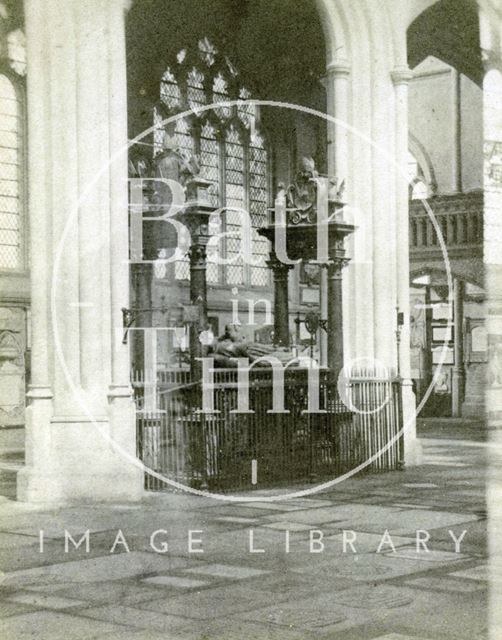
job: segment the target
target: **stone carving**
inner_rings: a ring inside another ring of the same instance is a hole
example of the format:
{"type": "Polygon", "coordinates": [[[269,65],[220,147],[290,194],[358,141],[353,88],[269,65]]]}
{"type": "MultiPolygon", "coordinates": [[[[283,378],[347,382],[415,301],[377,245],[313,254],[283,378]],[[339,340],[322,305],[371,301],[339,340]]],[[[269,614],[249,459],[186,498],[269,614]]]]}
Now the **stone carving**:
{"type": "Polygon", "coordinates": [[[330,178],[329,180],[330,186],[328,192],[328,200],[331,202],[343,203],[345,194],[345,180],[342,180],[339,185],[337,178],[330,178]]]}
{"type": "MultiPolygon", "coordinates": [[[[312,157],[303,157],[300,164],[300,168],[293,183],[286,188],[280,182],[277,195],[277,199],[286,198],[286,203],[288,210],[288,223],[294,225],[315,223],[316,219],[317,192],[318,186],[317,182],[320,177],[312,157]]],[[[329,203],[341,205],[343,202],[345,187],[344,179],[339,185],[337,178],[328,178],[328,190],[327,197],[329,203]]]]}
{"type": "Polygon", "coordinates": [[[315,181],[318,175],[313,158],[309,157],[303,157],[300,164],[300,168],[295,178],[295,182],[287,187],[286,192],[286,198],[287,206],[294,210],[289,212],[288,222],[292,224],[299,224],[303,222],[311,223],[315,222],[315,207],[317,195],[317,190],[315,181]]]}
{"type": "Polygon", "coordinates": [[[200,172],[200,164],[198,156],[192,153],[189,153],[175,145],[175,142],[165,129],[163,143],[163,151],[158,154],[154,159],[154,177],[165,179],[173,180],[184,186],[190,180],[197,176],[200,172]]]}
{"type": "Polygon", "coordinates": [[[176,195],[175,189],[163,181],[171,181],[179,184],[186,193],[189,186],[197,179],[200,172],[200,164],[198,156],[176,146],[175,140],[170,136],[168,132],[164,130],[163,150],[154,157],[152,165],[141,155],[130,163],[130,172],[139,177],[150,177],[162,179],[162,180],[152,182],[152,186],[146,185],[146,196],[149,203],[155,207],[159,205],[169,207],[173,204],[183,205],[185,198],[176,195]]]}
{"type": "Polygon", "coordinates": [[[131,156],[129,160],[129,173],[131,177],[140,178],[144,178],[151,177],[152,170],[150,161],[148,159],[145,155],[136,153],[135,155],[133,149],[131,156]]]}
{"type": "MultiPolygon", "coordinates": [[[[213,345],[209,355],[214,358],[214,365],[218,368],[237,368],[237,363],[233,358],[248,358],[251,363],[264,356],[268,356],[276,358],[284,365],[294,358],[293,352],[289,350],[276,348],[271,345],[246,340],[239,331],[238,326],[233,324],[229,324],[225,326],[224,332],[213,345]]],[[[268,365],[264,361],[263,366],[268,365]]],[[[257,363],[258,366],[263,363],[257,363]]]]}
{"type": "Polygon", "coordinates": [[[189,250],[189,255],[191,268],[201,269],[205,270],[207,265],[206,261],[206,257],[207,253],[206,250],[206,246],[199,244],[193,244],[189,250]]]}

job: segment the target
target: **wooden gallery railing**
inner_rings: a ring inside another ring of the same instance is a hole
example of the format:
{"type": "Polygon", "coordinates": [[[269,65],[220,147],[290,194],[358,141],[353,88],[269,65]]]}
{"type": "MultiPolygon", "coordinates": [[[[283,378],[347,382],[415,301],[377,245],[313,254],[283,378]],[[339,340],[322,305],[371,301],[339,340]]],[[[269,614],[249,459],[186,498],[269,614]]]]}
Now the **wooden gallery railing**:
{"type": "Polygon", "coordinates": [[[421,200],[410,201],[409,231],[410,245],[410,254],[419,254],[430,251],[439,252],[441,248],[434,219],[445,243],[450,251],[453,249],[470,252],[474,249],[481,247],[483,239],[483,192],[471,192],[473,193],[439,196],[434,196],[428,199],[427,202],[433,215],[433,220],[421,200]]]}
{"type": "MultiPolygon", "coordinates": [[[[403,458],[401,430],[401,397],[399,380],[385,380],[373,378],[355,378],[348,385],[345,403],[339,397],[336,379],[329,371],[320,371],[318,413],[308,413],[308,374],[306,369],[286,369],[284,376],[284,412],[272,413],[274,396],[271,369],[251,369],[249,380],[249,413],[236,413],[238,387],[237,370],[217,370],[214,375],[213,395],[215,412],[210,415],[198,411],[201,405],[201,385],[186,372],[159,372],[155,391],[156,403],[155,412],[144,412],[145,386],[141,372],[135,372],[133,378],[137,408],[137,453],[148,469],[185,485],[219,491],[242,490],[317,482],[340,476],[375,456],[367,471],[399,469],[403,458]],[[393,440],[392,444],[379,454],[393,440]]],[[[168,484],[146,471],[144,488],[156,491],[168,488],[168,484]]]]}

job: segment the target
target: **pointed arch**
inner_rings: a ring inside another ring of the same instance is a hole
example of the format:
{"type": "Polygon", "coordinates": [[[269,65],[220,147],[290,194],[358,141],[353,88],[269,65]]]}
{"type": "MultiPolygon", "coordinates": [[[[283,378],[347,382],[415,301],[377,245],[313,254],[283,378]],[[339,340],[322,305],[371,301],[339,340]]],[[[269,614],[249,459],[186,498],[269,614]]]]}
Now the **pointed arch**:
{"type": "Polygon", "coordinates": [[[429,191],[429,196],[437,192],[437,182],[433,166],[430,157],[425,148],[420,142],[416,136],[409,131],[408,145],[409,151],[413,156],[417,162],[423,176],[423,181],[426,184],[429,191]]]}

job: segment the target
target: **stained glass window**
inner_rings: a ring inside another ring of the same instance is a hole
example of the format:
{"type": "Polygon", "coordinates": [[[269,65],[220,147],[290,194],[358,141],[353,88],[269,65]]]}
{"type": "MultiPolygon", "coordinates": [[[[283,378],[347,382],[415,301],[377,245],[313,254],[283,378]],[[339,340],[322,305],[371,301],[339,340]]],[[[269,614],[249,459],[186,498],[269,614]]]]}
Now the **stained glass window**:
{"type": "Polygon", "coordinates": [[[14,86],[9,78],[4,75],[0,75],[0,269],[22,269],[21,222],[21,199],[20,170],[22,142],[21,138],[20,103],[14,86]]]}
{"type": "MultiPolygon", "coordinates": [[[[211,182],[210,193],[210,202],[214,207],[219,207],[219,184],[220,166],[219,145],[216,139],[216,133],[214,128],[210,123],[206,122],[201,129],[200,142],[200,156],[201,176],[211,182]]],[[[209,243],[207,254],[207,281],[213,283],[220,281],[219,273],[219,267],[216,263],[216,257],[221,254],[221,247],[213,243],[209,243]]],[[[209,222],[209,232],[212,237],[221,233],[221,220],[220,216],[212,216],[209,222]]]]}
{"type": "MultiPolygon", "coordinates": [[[[190,126],[186,119],[180,117],[176,122],[174,134],[174,141],[175,145],[181,152],[194,153],[195,147],[194,140],[190,126]]],[[[185,280],[189,280],[189,259],[187,255],[175,262],[175,275],[176,279],[185,280]]],[[[182,239],[180,239],[180,244],[182,244],[182,239]]]]}
{"type": "Polygon", "coordinates": [[[242,258],[238,255],[241,251],[241,216],[239,211],[246,208],[246,196],[244,186],[244,148],[237,130],[232,126],[226,131],[225,148],[225,204],[227,208],[226,219],[226,259],[232,263],[226,266],[226,281],[230,284],[242,284],[244,280],[244,273],[242,258]]]}
{"type": "Polygon", "coordinates": [[[204,105],[206,101],[206,97],[204,89],[204,75],[197,69],[193,68],[188,75],[187,84],[187,97],[190,108],[195,110],[199,107],[204,105]]]}
{"type": "Polygon", "coordinates": [[[210,124],[206,122],[201,129],[200,142],[200,159],[201,173],[202,177],[211,182],[210,192],[211,196],[211,204],[218,207],[219,201],[219,173],[220,169],[219,154],[219,146],[216,137],[216,133],[214,127],[210,124]]]}
{"type": "Polygon", "coordinates": [[[160,89],[160,95],[161,101],[165,104],[168,109],[175,109],[181,107],[181,93],[177,82],[171,70],[168,67],[162,78],[160,89]]]}
{"type": "Polygon", "coordinates": [[[247,102],[245,102],[251,98],[250,92],[246,88],[242,88],[239,93],[239,97],[243,102],[238,104],[237,108],[237,112],[239,117],[245,125],[247,127],[254,127],[255,123],[255,116],[256,108],[254,105],[247,102]]]}
{"type": "MultiPolygon", "coordinates": [[[[220,282],[258,286],[269,286],[269,274],[265,263],[269,253],[269,243],[257,233],[256,229],[267,224],[268,170],[266,144],[258,129],[258,106],[245,102],[252,97],[248,89],[235,87],[239,74],[228,59],[221,56],[206,37],[199,42],[197,54],[183,82],[176,63],[163,74],[160,90],[160,99],[169,112],[181,112],[187,105],[195,112],[189,122],[185,119],[176,120],[175,129],[169,131],[173,145],[186,152],[198,154],[202,176],[212,184],[209,189],[211,206],[224,208],[224,214],[212,216],[209,225],[209,231],[214,240],[208,244],[208,258],[207,281],[213,283],[220,282]],[[246,267],[241,256],[242,221],[239,210],[249,211],[253,228],[251,241],[255,264],[246,267]],[[217,256],[230,260],[231,264],[217,265],[217,256]],[[201,106],[218,103],[210,112],[200,110],[201,106]],[[243,101],[234,106],[221,104],[236,99],[243,101]],[[217,244],[216,237],[224,231],[226,236],[217,244]]],[[[155,109],[153,122],[160,127],[154,133],[154,154],[161,150],[165,143],[160,110],[155,109]]],[[[175,262],[175,276],[179,279],[189,279],[189,263],[186,257],[175,262]]],[[[187,49],[177,55],[178,65],[186,65],[190,55],[187,49]]]]}
{"type": "MultiPolygon", "coordinates": [[[[213,103],[217,103],[228,102],[229,98],[227,88],[227,83],[220,72],[214,79],[213,84],[213,103]]],[[[232,111],[231,107],[219,106],[214,109],[217,115],[221,118],[230,118],[232,111]]]]}
{"type": "Polygon", "coordinates": [[[249,149],[249,194],[251,219],[254,226],[264,226],[267,221],[267,201],[268,195],[267,174],[267,153],[264,144],[264,140],[259,134],[255,133],[251,138],[249,149]]]}
{"type": "MultiPolygon", "coordinates": [[[[189,262],[189,258],[186,253],[181,259],[175,261],[175,278],[178,280],[189,280],[190,273],[189,262]]],[[[187,229],[185,234],[182,228],[178,240],[178,245],[180,248],[189,245],[189,234],[187,229]]]]}
{"type": "Polygon", "coordinates": [[[255,265],[251,266],[250,274],[251,284],[257,286],[267,286],[270,280],[266,262],[269,252],[269,243],[267,239],[259,235],[254,229],[266,226],[267,222],[267,183],[268,179],[267,168],[267,154],[262,136],[255,132],[251,137],[249,149],[249,205],[251,221],[253,228],[252,248],[255,259],[255,265]]]}
{"type": "Polygon", "coordinates": [[[194,153],[195,148],[194,139],[191,130],[190,126],[186,119],[182,118],[178,118],[176,121],[174,137],[175,137],[175,146],[189,153],[194,153]]]}
{"type": "Polygon", "coordinates": [[[154,152],[154,156],[162,150],[163,146],[163,142],[164,132],[162,126],[163,119],[158,109],[155,106],[153,113],[154,126],[153,137],[154,152]]]}

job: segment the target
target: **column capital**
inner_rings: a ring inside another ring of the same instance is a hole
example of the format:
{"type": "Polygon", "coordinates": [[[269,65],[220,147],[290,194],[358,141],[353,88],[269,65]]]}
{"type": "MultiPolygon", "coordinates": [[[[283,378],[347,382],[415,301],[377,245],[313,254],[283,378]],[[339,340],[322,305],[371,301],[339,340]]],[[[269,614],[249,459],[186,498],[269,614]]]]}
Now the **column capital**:
{"type": "Polygon", "coordinates": [[[337,59],[339,60],[334,60],[328,63],[326,69],[328,74],[337,77],[346,77],[350,75],[351,71],[351,66],[348,60],[344,59],[337,59]]]}
{"type": "Polygon", "coordinates": [[[286,282],[288,281],[290,268],[291,270],[294,265],[284,263],[280,260],[275,255],[271,255],[266,263],[267,267],[271,269],[273,273],[273,277],[276,282],[282,280],[286,282]]]}
{"type": "Polygon", "coordinates": [[[392,81],[395,86],[400,85],[404,85],[408,84],[410,80],[414,77],[413,71],[406,65],[399,65],[394,68],[391,72],[391,77],[392,81]]]}
{"type": "Polygon", "coordinates": [[[331,279],[341,279],[343,270],[350,262],[350,258],[343,257],[345,258],[333,258],[331,262],[325,263],[321,265],[321,267],[327,268],[328,278],[331,279]]]}

